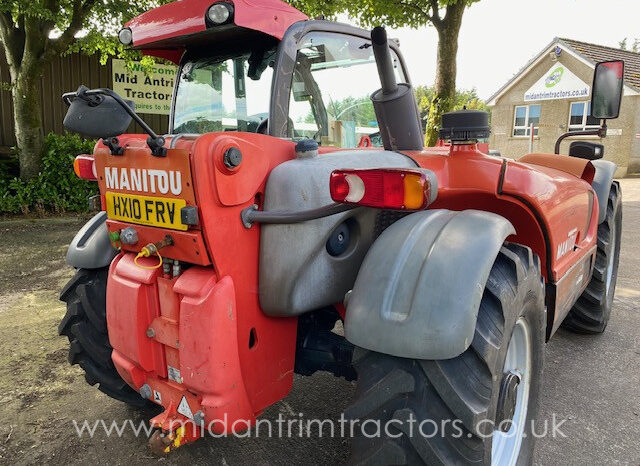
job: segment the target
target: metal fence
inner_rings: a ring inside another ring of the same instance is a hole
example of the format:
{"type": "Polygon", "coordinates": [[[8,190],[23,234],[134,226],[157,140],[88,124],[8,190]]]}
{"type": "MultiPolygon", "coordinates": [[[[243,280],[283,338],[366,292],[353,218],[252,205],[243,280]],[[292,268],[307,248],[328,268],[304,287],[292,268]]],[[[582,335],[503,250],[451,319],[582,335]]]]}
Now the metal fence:
{"type": "MultiPolygon", "coordinates": [[[[76,90],[82,83],[90,88],[106,87],[112,88],[112,80],[111,59],[105,65],[101,64],[97,55],[89,56],[75,53],[59,57],[49,64],[44,70],[40,85],[40,92],[42,96],[42,111],[43,128],[45,135],[50,132],[63,133],[62,123],[67,107],[61,102],[61,95],[65,92],[76,90]]],[[[0,153],[8,151],[10,147],[15,145],[14,124],[13,119],[11,93],[2,86],[0,90],[0,153]]],[[[164,115],[150,115],[142,115],[145,120],[154,130],[160,134],[166,133],[168,125],[168,117],[164,115]]],[[[0,50],[0,83],[10,83],[9,71],[4,54],[0,50]]],[[[140,133],[142,131],[137,124],[132,124],[128,132],[140,133]]]]}

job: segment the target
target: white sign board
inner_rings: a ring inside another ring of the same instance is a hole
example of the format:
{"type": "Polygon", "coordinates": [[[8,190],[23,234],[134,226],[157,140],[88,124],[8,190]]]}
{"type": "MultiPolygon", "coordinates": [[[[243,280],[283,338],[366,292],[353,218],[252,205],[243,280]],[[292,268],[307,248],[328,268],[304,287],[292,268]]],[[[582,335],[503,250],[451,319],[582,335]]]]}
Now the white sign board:
{"type": "Polygon", "coordinates": [[[133,63],[132,69],[127,69],[125,60],[112,59],[113,90],[125,99],[134,101],[136,111],[143,114],[154,114],[169,115],[171,107],[171,101],[177,67],[157,64],[153,68],[150,74],[145,74],[144,70],[139,62],[133,63]]]}
{"type": "Polygon", "coordinates": [[[568,99],[575,98],[587,98],[590,94],[590,86],[585,83],[572,72],[562,64],[556,63],[550,68],[548,72],[529,89],[525,92],[524,99],[526,102],[546,100],[568,99]]]}

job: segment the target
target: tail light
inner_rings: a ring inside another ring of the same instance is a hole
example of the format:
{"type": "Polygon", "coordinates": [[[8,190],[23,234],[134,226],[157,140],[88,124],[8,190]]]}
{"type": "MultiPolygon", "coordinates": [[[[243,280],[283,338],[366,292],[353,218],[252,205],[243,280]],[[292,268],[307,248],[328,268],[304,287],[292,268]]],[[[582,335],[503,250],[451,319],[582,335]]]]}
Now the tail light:
{"type": "Polygon", "coordinates": [[[94,181],[97,180],[97,176],[94,157],[90,155],[78,155],[74,161],[74,170],[77,176],[82,179],[94,181]]]}
{"type": "Polygon", "coordinates": [[[367,169],[361,170],[351,169],[333,171],[330,178],[330,191],[332,199],[339,203],[347,203],[378,208],[400,210],[420,210],[426,208],[431,200],[431,182],[425,173],[419,170],[405,169],[367,169]]]}

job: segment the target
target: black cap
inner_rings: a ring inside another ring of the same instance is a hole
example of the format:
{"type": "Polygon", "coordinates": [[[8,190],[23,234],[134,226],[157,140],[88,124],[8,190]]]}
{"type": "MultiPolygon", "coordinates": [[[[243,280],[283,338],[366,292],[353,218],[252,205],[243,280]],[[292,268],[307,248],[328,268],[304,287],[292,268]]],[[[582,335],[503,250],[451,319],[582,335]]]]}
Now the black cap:
{"type": "Polygon", "coordinates": [[[300,152],[317,151],[319,146],[317,142],[313,139],[306,138],[301,140],[296,144],[295,149],[296,152],[300,152]]]}
{"type": "Polygon", "coordinates": [[[476,110],[462,110],[453,112],[445,113],[442,117],[442,124],[439,133],[440,139],[454,141],[469,141],[487,138],[490,136],[489,116],[487,112],[476,110]]]}
{"type": "Polygon", "coordinates": [[[230,147],[225,151],[223,159],[224,164],[227,168],[232,169],[237,167],[241,164],[242,160],[242,152],[238,148],[234,147],[230,147]]]}

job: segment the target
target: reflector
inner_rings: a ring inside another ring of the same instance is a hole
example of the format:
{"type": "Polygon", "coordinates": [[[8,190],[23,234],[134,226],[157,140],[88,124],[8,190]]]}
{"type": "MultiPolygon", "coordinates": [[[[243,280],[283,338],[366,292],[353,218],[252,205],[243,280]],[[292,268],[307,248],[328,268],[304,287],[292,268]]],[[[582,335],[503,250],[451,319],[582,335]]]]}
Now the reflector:
{"type": "Polygon", "coordinates": [[[96,170],[94,157],[91,155],[78,155],[74,161],[74,170],[76,174],[79,178],[92,181],[97,180],[96,170]]]}

